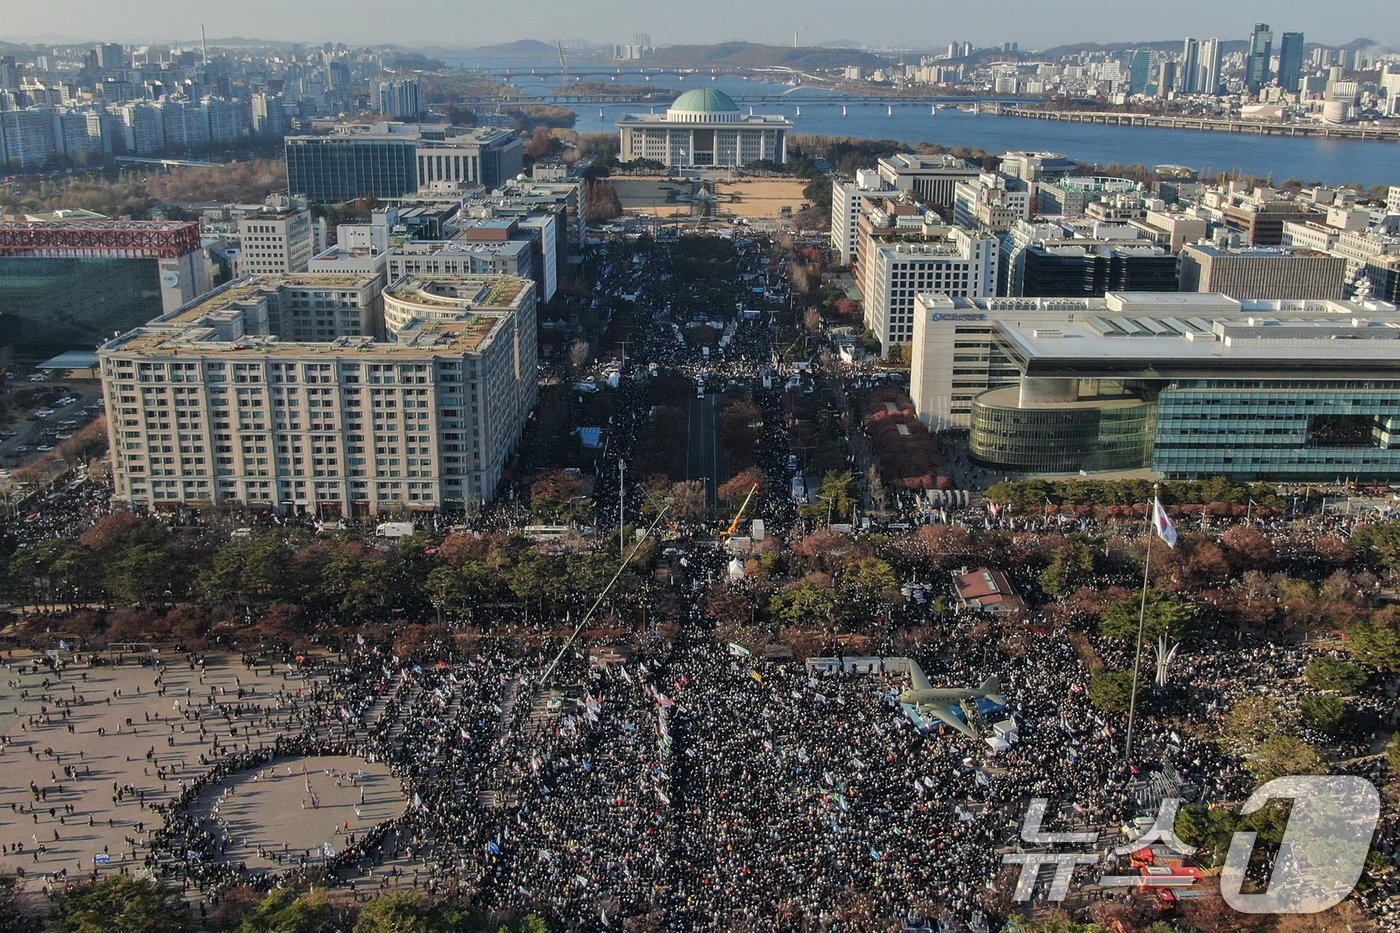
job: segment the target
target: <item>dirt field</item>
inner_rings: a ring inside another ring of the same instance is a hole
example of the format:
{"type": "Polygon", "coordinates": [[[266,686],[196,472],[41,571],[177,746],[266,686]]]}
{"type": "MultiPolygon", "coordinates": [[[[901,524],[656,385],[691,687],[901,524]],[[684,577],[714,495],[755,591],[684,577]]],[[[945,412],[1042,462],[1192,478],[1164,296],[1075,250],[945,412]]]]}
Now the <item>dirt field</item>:
{"type": "MultiPolygon", "coordinates": [[[[741,217],[754,220],[787,218],[782,209],[787,206],[795,214],[805,202],[802,192],[806,183],[803,179],[747,178],[714,182],[714,192],[718,200],[714,216],[729,219],[741,217]]],[[[641,214],[663,217],[684,217],[693,214],[693,205],[690,201],[675,202],[675,195],[694,195],[699,189],[698,182],[676,181],[660,177],[617,177],[610,179],[626,214],[641,214]]]]}
{"type": "Polygon", "coordinates": [[[222,822],[230,842],[224,861],[245,863],[252,869],[280,870],[294,865],[299,851],[311,850],[319,857],[323,845],[343,850],[360,833],[380,822],[398,817],[405,806],[396,780],[386,766],[354,757],[327,756],[277,759],[259,771],[243,773],[226,782],[205,790],[194,810],[201,816],[215,816],[222,822]]]}
{"type": "MultiPolygon", "coordinates": [[[[149,834],[164,822],[149,806],[169,799],[207,767],[199,759],[215,756],[217,747],[244,749],[271,742],[279,733],[299,731],[287,722],[288,702],[312,685],[309,679],[282,669],[247,670],[236,658],[213,655],[204,666],[192,666],[169,652],[162,670],[129,662],[96,667],[76,663],[59,674],[35,665],[35,655],[11,651],[2,658],[4,687],[0,692],[0,843],[7,849],[0,859],[0,871],[23,872],[31,889],[66,870],[69,878],[104,876],[122,870],[141,872],[149,834]]],[[[256,864],[258,848],[294,851],[331,844],[342,849],[352,834],[403,811],[397,783],[385,767],[346,758],[328,758],[300,760],[282,759],[261,774],[245,773],[227,783],[237,790],[225,798],[221,808],[234,838],[229,854],[256,864]],[[342,776],[340,787],[329,770],[355,773],[354,783],[342,776]],[[303,810],[308,781],[318,800],[303,810]]],[[[225,786],[220,784],[202,803],[211,809],[225,786]]]]}
{"type": "Polygon", "coordinates": [[[658,177],[618,177],[609,179],[617,193],[624,211],[629,214],[645,214],[664,217],[691,215],[692,205],[689,201],[676,203],[673,199],[676,194],[691,195],[695,186],[689,182],[677,182],[658,177]]]}
{"type": "Polygon", "coordinates": [[[763,218],[776,218],[783,216],[781,208],[788,205],[795,214],[806,200],[802,193],[807,181],[800,179],[763,178],[759,179],[743,179],[732,182],[720,182],[716,184],[717,206],[719,215],[754,219],[763,218]]]}

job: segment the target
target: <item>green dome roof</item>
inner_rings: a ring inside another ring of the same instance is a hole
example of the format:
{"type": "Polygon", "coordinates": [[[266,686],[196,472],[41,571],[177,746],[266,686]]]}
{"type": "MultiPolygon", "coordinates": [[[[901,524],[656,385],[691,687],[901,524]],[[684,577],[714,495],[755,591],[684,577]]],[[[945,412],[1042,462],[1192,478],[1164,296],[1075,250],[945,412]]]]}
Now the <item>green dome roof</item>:
{"type": "Polygon", "coordinates": [[[683,94],[670,105],[669,110],[690,113],[706,113],[737,112],[740,107],[726,94],[713,88],[695,88],[683,94]]]}

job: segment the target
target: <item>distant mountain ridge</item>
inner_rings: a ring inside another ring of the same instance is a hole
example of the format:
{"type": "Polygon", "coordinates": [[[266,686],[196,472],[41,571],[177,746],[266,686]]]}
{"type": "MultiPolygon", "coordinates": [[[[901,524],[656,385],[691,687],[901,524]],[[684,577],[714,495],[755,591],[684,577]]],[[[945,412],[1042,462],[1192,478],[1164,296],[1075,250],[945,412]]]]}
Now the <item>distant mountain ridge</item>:
{"type": "Polygon", "coordinates": [[[523,39],[510,42],[483,46],[470,50],[473,54],[485,57],[502,57],[535,58],[546,56],[558,56],[556,45],[533,39],[523,39]]]}
{"type": "Polygon", "coordinates": [[[720,67],[780,67],[820,69],[849,66],[880,67],[891,64],[887,59],[858,49],[773,46],[743,42],[728,42],[708,45],[676,45],[657,49],[644,64],[666,67],[692,67],[697,68],[720,67]]]}

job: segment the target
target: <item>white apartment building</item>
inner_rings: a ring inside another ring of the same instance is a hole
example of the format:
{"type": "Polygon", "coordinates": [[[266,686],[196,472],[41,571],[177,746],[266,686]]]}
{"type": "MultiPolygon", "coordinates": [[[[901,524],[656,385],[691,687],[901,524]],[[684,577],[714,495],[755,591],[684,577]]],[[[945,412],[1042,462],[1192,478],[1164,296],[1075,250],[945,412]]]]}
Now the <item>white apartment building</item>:
{"type": "Polygon", "coordinates": [[[240,218],[237,226],[240,242],[237,270],[239,276],[288,274],[307,271],[310,260],[317,252],[315,230],[309,210],[295,210],[283,211],[268,210],[240,218]]]}
{"type": "Polygon", "coordinates": [[[998,255],[997,240],[989,235],[974,234],[955,227],[928,227],[917,238],[871,241],[863,253],[861,291],[864,302],[865,324],[879,340],[883,349],[913,340],[914,298],[919,292],[940,292],[955,297],[975,298],[996,295],[998,255]]]}
{"type": "Polygon", "coordinates": [[[117,499],[139,507],[228,504],[316,514],[377,514],[388,511],[470,507],[490,499],[536,395],[535,283],[512,277],[405,278],[382,291],[376,276],[309,274],[244,278],[99,347],[117,499]]]}
{"type": "Polygon", "coordinates": [[[875,170],[863,169],[858,171],[854,181],[839,179],[832,182],[832,208],[831,243],[841,265],[850,265],[855,256],[861,201],[864,196],[888,190],[875,170]]]}

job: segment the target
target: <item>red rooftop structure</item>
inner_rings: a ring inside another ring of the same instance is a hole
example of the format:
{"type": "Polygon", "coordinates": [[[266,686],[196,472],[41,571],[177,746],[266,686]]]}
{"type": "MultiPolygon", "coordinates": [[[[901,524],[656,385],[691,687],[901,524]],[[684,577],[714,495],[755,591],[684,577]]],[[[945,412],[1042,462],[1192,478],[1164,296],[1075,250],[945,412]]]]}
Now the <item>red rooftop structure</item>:
{"type": "Polygon", "coordinates": [[[201,243],[198,223],[192,222],[159,221],[55,221],[0,224],[0,256],[23,256],[45,258],[178,258],[198,250],[201,243]]]}
{"type": "Polygon", "coordinates": [[[959,603],[963,606],[997,612],[1009,612],[1023,610],[1027,607],[1002,572],[982,567],[971,572],[953,576],[959,603]]]}

